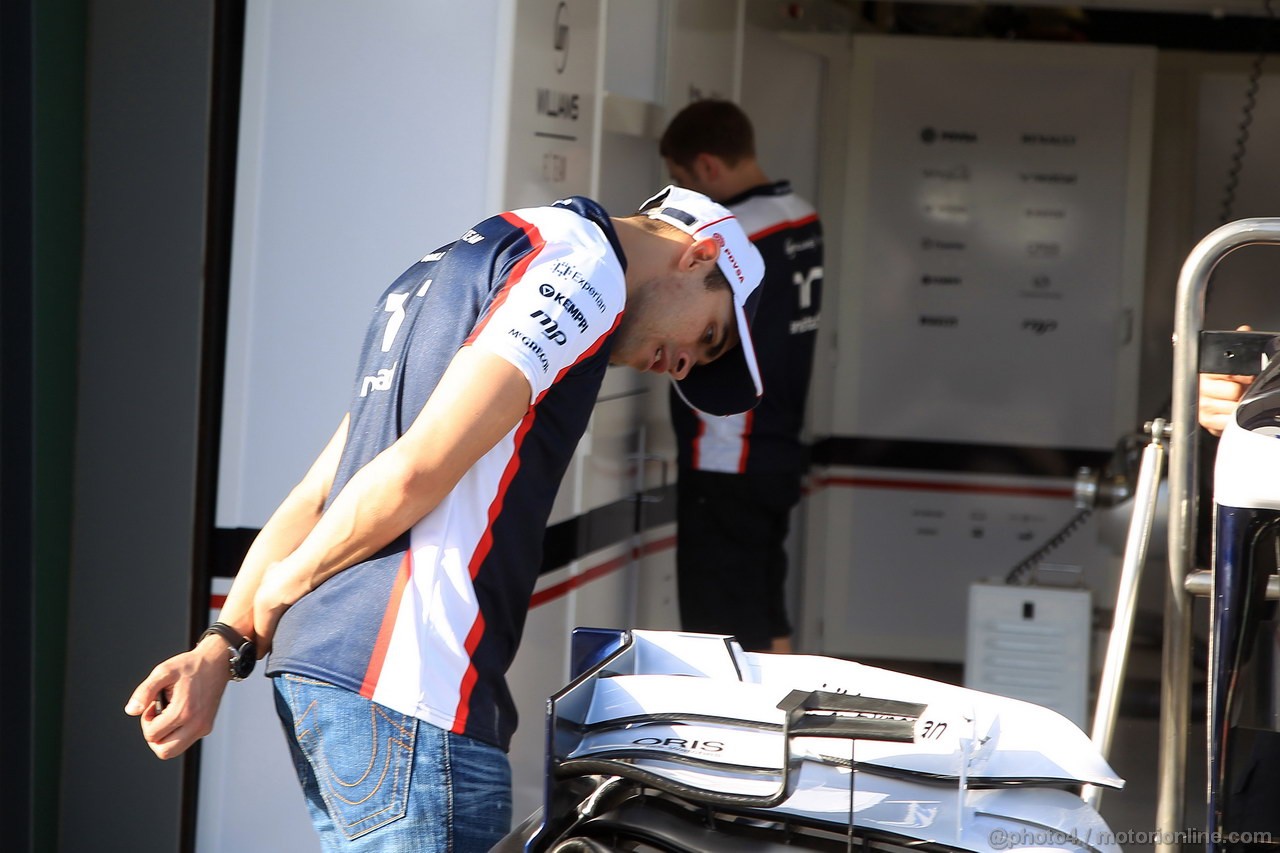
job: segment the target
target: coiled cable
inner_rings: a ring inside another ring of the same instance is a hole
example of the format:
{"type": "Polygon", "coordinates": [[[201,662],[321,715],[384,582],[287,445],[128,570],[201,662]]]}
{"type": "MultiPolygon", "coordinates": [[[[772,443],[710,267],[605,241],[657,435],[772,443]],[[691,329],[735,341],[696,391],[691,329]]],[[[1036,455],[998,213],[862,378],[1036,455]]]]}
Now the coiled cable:
{"type": "Polygon", "coordinates": [[[1232,220],[1237,191],[1247,149],[1247,144],[1256,106],[1263,65],[1269,53],[1271,37],[1275,16],[1271,0],[1262,0],[1268,19],[1264,27],[1261,45],[1251,65],[1245,92],[1245,99],[1234,147],[1230,160],[1219,219],[1220,225],[1232,220]]]}

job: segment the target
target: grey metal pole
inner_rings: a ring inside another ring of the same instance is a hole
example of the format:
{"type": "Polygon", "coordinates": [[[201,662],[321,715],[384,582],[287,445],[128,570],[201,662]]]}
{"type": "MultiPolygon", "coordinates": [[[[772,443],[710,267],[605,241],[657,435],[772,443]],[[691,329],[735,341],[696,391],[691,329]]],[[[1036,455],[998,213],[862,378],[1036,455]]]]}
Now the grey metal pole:
{"type": "MultiPolygon", "coordinates": [[[[1090,738],[1103,756],[1108,756],[1116,721],[1120,695],[1132,636],[1138,590],[1155,519],[1163,467],[1167,425],[1163,419],[1157,419],[1147,426],[1152,438],[1143,453],[1126,540],[1115,611],[1100,682],[1090,738]]],[[[1099,808],[1103,789],[1098,786],[1085,786],[1084,798],[1095,810],[1099,808]]]]}
{"type": "Polygon", "coordinates": [[[1179,847],[1173,840],[1185,829],[1183,785],[1185,781],[1186,745],[1190,703],[1191,600],[1184,583],[1193,566],[1195,537],[1198,430],[1197,425],[1199,334],[1203,326],[1205,292],[1211,272],[1224,255],[1247,244],[1280,243],[1280,218],[1242,219],[1219,227],[1200,241],[1188,256],[1180,272],[1175,302],[1169,485],[1169,542],[1168,553],[1169,583],[1166,589],[1156,827],[1159,853],[1170,853],[1179,847]]]}

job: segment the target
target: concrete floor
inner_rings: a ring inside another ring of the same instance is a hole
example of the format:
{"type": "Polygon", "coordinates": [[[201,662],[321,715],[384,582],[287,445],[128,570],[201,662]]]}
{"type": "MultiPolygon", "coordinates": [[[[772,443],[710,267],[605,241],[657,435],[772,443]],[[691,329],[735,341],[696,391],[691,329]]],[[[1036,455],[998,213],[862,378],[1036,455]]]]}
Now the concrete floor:
{"type": "MultiPolygon", "coordinates": [[[[1131,833],[1136,842],[1123,845],[1126,853],[1147,853],[1155,848],[1149,840],[1155,829],[1158,797],[1159,720],[1158,715],[1160,662],[1158,651],[1143,651],[1135,654],[1130,663],[1130,675],[1126,683],[1126,698],[1140,698],[1141,713],[1123,707],[1113,734],[1109,762],[1126,783],[1124,790],[1104,792],[1100,812],[1114,833],[1122,835],[1131,833]]],[[[1187,737],[1186,772],[1183,786],[1185,823],[1190,830],[1202,830],[1206,822],[1205,788],[1206,782],[1205,722],[1198,707],[1199,713],[1193,713],[1187,737]]],[[[1205,845],[1188,843],[1186,850],[1203,850],[1205,845]]]]}

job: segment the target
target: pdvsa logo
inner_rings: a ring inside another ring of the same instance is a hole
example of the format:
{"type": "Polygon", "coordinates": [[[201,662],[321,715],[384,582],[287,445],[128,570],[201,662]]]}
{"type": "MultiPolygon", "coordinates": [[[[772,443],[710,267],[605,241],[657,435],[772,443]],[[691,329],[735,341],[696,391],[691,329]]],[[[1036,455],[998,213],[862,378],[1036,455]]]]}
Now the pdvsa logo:
{"type": "Polygon", "coordinates": [[[718,232],[712,234],[712,239],[716,242],[729,261],[740,284],[745,281],[745,276],[733,253],[729,250],[723,235],[718,232]]]}
{"type": "Polygon", "coordinates": [[[554,20],[553,39],[553,48],[557,73],[563,73],[567,65],[569,46],[570,27],[568,17],[567,2],[560,2],[557,8],[554,20]]]}

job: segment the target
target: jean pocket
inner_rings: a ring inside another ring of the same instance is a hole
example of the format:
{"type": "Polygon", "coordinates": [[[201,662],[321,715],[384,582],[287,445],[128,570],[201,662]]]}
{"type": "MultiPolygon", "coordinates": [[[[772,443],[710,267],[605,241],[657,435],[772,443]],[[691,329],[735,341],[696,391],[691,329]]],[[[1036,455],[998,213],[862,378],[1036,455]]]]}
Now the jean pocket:
{"type": "Polygon", "coordinates": [[[349,838],[354,839],[406,815],[417,730],[417,720],[371,702],[351,692],[326,683],[286,674],[296,740],[311,766],[333,823],[349,838]]]}

